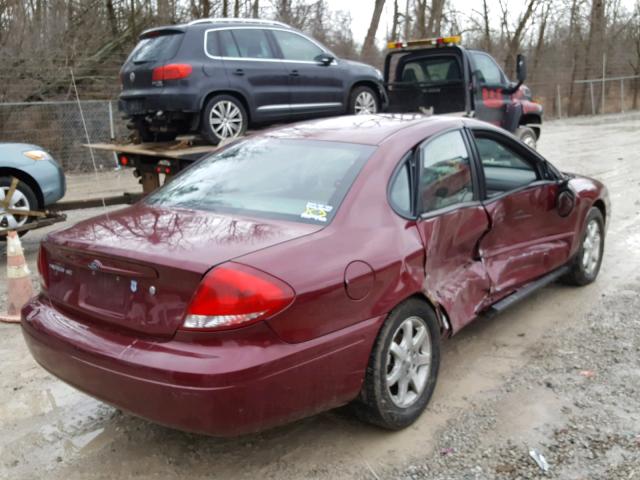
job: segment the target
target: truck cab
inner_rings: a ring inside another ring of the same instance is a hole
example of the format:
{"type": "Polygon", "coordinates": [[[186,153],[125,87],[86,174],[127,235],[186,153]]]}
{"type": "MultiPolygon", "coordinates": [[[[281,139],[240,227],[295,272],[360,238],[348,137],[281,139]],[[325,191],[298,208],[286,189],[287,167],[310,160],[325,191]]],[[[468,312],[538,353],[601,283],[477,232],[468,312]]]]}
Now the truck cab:
{"type": "Polygon", "coordinates": [[[517,55],[517,81],[510,81],[495,60],[488,53],[478,50],[466,49],[460,45],[460,35],[402,42],[389,42],[384,67],[384,80],[389,99],[388,111],[401,113],[410,112],[419,112],[435,114],[461,114],[483,120],[506,129],[534,149],[540,136],[543,110],[541,105],[533,101],[530,89],[523,83],[526,78],[526,64],[523,55],[517,55]]]}

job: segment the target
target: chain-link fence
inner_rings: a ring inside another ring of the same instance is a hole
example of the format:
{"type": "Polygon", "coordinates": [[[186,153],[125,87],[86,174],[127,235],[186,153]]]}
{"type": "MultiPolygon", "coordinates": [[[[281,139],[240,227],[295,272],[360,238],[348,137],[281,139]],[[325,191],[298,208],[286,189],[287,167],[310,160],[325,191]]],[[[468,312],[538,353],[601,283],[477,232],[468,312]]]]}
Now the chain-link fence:
{"type": "MultiPolygon", "coordinates": [[[[77,102],[69,101],[14,103],[0,104],[0,142],[10,142],[31,143],[39,146],[51,153],[67,172],[79,172],[93,170],[92,160],[88,149],[83,145],[87,143],[107,142],[117,139],[124,139],[129,133],[115,101],[83,101],[80,108],[77,102]],[[87,133],[83,124],[83,114],[86,125],[87,133]]],[[[108,152],[94,151],[98,169],[108,169],[116,167],[114,155],[108,152]]]]}

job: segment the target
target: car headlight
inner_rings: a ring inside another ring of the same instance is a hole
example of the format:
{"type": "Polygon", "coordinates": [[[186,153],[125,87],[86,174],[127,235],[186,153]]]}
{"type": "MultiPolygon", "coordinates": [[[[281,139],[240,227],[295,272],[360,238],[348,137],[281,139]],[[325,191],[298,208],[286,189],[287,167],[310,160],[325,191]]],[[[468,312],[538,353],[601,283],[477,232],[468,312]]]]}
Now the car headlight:
{"type": "Polygon", "coordinates": [[[23,152],[23,155],[35,161],[44,160],[50,159],[50,155],[46,152],[41,150],[30,150],[28,151],[23,152]]]}

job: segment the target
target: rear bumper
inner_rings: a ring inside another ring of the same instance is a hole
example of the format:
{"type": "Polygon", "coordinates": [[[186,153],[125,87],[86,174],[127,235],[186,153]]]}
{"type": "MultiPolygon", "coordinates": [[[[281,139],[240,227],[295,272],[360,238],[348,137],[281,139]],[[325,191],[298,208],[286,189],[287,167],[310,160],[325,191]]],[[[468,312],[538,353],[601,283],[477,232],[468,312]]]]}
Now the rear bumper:
{"type": "Polygon", "coordinates": [[[60,312],[42,296],[30,302],[22,311],[22,329],[27,344],[36,361],[54,375],[77,388],[99,399],[137,415],[174,428],[220,436],[230,436],[253,432],[300,418],[347,403],[358,395],[374,338],[383,318],[377,317],[312,341],[296,344],[285,344],[263,323],[240,330],[196,336],[178,333],[174,339],[167,341],[152,340],[100,328],[92,324],[79,322],[60,312]]]}
{"type": "Polygon", "coordinates": [[[200,110],[200,96],[194,92],[165,88],[159,88],[155,89],[125,91],[119,96],[118,106],[119,110],[129,116],[154,114],[160,111],[168,113],[198,113],[200,110]]]}

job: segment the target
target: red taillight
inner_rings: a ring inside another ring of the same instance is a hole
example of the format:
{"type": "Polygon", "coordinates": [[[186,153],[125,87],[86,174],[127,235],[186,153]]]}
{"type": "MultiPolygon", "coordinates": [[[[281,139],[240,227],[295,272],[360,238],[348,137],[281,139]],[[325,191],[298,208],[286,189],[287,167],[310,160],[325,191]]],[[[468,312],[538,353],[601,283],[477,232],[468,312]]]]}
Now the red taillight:
{"type": "Polygon", "coordinates": [[[48,288],[49,284],[49,273],[48,269],[46,252],[43,246],[41,245],[39,250],[37,263],[38,271],[40,276],[40,280],[42,288],[44,289],[48,288]]]}
{"type": "Polygon", "coordinates": [[[152,73],[152,82],[159,82],[169,80],[176,80],[185,78],[189,76],[192,72],[192,66],[189,64],[170,64],[155,68],[152,73]]]}
{"type": "Polygon", "coordinates": [[[125,155],[121,155],[119,158],[120,162],[120,165],[125,166],[127,166],[129,163],[129,159],[125,155]]]}
{"type": "Polygon", "coordinates": [[[286,308],[293,301],[295,294],[292,288],[282,281],[263,272],[244,265],[233,263],[227,263],[210,271],[204,278],[190,303],[183,324],[183,328],[201,330],[225,330],[248,325],[270,317],[286,308]]]}

